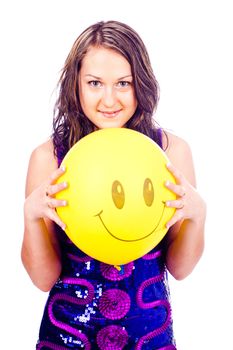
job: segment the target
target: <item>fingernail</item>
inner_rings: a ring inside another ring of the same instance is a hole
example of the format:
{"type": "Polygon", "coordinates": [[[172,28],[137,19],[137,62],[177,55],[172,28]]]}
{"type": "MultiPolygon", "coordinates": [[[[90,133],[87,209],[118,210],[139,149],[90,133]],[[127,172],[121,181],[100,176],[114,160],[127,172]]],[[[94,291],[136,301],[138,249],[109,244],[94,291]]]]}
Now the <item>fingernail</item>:
{"type": "Polygon", "coordinates": [[[67,201],[65,200],[63,201],[62,202],[62,206],[66,206],[67,205],[67,201]]]}
{"type": "Polygon", "coordinates": [[[63,164],[61,167],[62,172],[63,171],[65,171],[65,166],[63,164]]]}
{"type": "Polygon", "coordinates": [[[170,181],[166,180],[168,181],[165,181],[165,186],[169,186],[170,185],[170,181]]]}
{"type": "Polygon", "coordinates": [[[63,182],[63,186],[64,188],[68,187],[68,183],[67,182],[63,182]]]}
{"type": "Polygon", "coordinates": [[[170,202],[168,201],[165,203],[168,208],[170,206],[170,202]]]}

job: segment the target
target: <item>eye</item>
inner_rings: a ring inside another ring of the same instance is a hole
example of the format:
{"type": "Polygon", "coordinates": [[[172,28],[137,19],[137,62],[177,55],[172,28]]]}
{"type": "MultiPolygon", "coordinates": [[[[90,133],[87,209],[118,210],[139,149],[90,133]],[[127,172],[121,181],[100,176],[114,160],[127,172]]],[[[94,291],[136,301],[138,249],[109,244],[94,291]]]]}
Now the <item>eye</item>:
{"type": "Polygon", "coordinates": [[[127,81],[119,81],[116,85],[117,88],[119,89],[123,89],[128,88],[131,84],[131,82],[127,81]]]}
{"type": "Polygon", "coordinates": [[[144,180],[143,193],[144,200],[147,206],[151,206],[154,200],[154,191],[152,181],[148,178],[144,180]]]}
{"type": "Polygon", "coordinates": [[[101,82],[97,80],[90,80],[92,81],[88,81],[88,84],[92,87],[97,87],[98,88],[102,86],[101,82]]]}
{"type": "Polygon", "coordinates": [[[124,190],[122,185],[119,181],[115,180],[112,185],[112,198],[115,205],[118,209],[119,209],[123,208],[125,201],[125,197],[124,190]]]}

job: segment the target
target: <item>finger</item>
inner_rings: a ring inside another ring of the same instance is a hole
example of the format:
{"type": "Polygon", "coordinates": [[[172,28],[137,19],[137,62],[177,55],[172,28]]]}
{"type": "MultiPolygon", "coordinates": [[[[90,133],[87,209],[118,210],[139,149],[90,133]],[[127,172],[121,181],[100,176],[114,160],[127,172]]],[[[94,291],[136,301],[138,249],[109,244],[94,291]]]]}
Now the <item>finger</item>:
{"type": "Polygon", "coordinates": [[[65,170],[66,170],[64,166],[62,166],[58,168],[50,175],[50,183],[52,183],[56,182],[56,180],[64,174],[65,170]]]}
{"type": "Polygon", "coordinates": [[[165,184],[166,187],[170,190],[176,194],[181,197],[183,197],[186,193],[184,186],[178,185],[173,183],[169,181],[166,181],[165,184]]]}
{"type": "Polygon", "coordinates": [[[168,169],[178,182],[182,182],[183,178],[183,175],[182,174],[173,164],[169,163],[166,165],[168,169]]]}
{"type": "Polygon", "coordinates": [[[47,200],[47,205],[50,209],[54,209],[58,207],[63,207],[68,205],[66,204],[68,204],[66,200],[60,200],[49,197],[48,202],[47,200]]]}
{"type": "Polygon", "coordinates": [[[182,209],[184,206],[184,201],[181,199],[176,199],[178,200],[166,201],[165,203],[167,207],[170,207],[178,209],[182,209]]]}
{"type": "Polygon", "coordinates": [[[62,230],[65,230],[66,229],[66,225],[60,218],[54,209],[52,210],[51,210],[48,216],[50,220],[54,221],[57,225],[61,227],[62,230]]]}
{"type": "Polygon", "coordinates": [[[183,214],[182,210],[178,210],[180,211],[176,211],[172,218],[166,223],[166,228],[168,229],[172,226],[177,222],[181,220],[182,220],[183,216],[183,214]]]}
{"type": "Polygon", "coordinates": [[[48,185],[46,188],[46,196],[52,196],[57,193],[67,188],[68,186],[67,182],[60,182],[62,183],[58,183],[53,185],[48,185]]]}

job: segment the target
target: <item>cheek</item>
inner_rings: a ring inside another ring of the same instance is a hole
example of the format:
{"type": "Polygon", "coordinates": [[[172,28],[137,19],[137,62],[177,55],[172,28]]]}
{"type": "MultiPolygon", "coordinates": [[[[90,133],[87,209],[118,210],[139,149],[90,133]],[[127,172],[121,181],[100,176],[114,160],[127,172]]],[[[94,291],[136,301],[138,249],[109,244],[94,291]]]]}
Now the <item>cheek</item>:
{"type": "Polygon", "coordinates": [[[98,102],[98,97],[97,95],[92,93],[89,91],[87,91],[83,92],[82,96],[80,96],[80,101],[81,105],[84,112],[88,110],[89,111],[94,108],[96,108],[96,106],[98,102]]]}
{"type": "Polygon", "coordinates": [[[119,93],[119,92],[115,94],[115,100],[119,102],[119,103],[125,107],[129,106],[129,95],[125,93],[119,93]]]}

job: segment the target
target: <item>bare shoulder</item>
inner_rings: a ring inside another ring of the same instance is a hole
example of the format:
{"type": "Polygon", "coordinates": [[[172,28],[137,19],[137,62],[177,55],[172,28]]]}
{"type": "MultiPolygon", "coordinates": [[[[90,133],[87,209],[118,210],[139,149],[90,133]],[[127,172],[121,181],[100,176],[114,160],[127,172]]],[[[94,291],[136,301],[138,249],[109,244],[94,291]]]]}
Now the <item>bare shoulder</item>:
{"type": "Polygon", "coordinates": [[[187,141],[183,138],[169,131],[169,132],[165,130],[165,132],[163,135],[163,144],[165,145],[166,149],[165,151],[169,158],[177,155],[178,154],[182,155],[187,154],[191,154],[191,149],[187,141]]]}
{"type": "Polygon", "coordinates": [[[165,133],[163,136],[163,142],[165,146],[167,145],[165,152],[172,164],[174,164],[186,177],[194,186],[195,184],[195,174],[192,153],[191,148],[188,142],[183,138],[169,131],[165,131],[165,133]]]}
{"type": "Polygon", "coordinates": [[[28,169],[26,185],[26,191],[27,193],[31,192],[34,188],[40,184],[58,167],[56,158],[54,154],[54,150],[52,140],[48,140],[38,146],[32,151],[29,162],[28,169]]]}
{"type": "MultiPolygon", "coordinates": [[[[54,163],[56,160],[54,155],[54,151],[53,144],[51,139],[49,139],[49,140],[41,144],[35,148],[32,152],[30,159],[30,161],[45,162],[49,162],[54,163]]],[[[47,165],[49,165],[48,163],[47,165]]]]}

